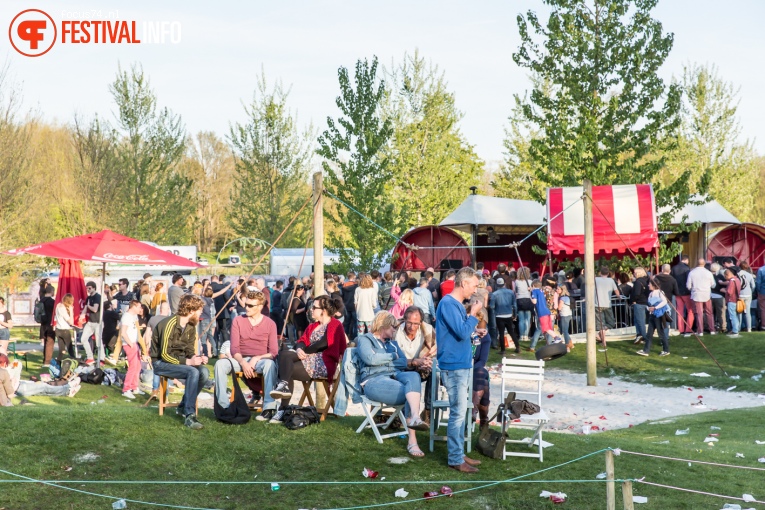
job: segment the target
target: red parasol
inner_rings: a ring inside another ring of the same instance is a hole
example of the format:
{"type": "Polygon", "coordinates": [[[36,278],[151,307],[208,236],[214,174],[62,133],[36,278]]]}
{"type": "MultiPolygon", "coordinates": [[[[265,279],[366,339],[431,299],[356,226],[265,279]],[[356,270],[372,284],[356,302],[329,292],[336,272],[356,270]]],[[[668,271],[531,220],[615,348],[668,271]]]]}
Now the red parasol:
{"type": "Polygon", "coordinates": [[[76,322],[79,321],[80,314],[84,308],[87,297],[84,278],[79,261],[68,259],[60,259],[60,273],[58,283],[58,287],[55,299],[56,306],[60,303],[64,295],[68,293],[73,295],[74,300],[73,307],[73,316],[76,322]]]}
{"type": "Polygon", "coordinates": [[[9,255],[18,255],[29,254],[49,257],[107,263],[175,266],[196,268],[203,267],[195,262],[131,238],[121,235],[109,230],[103,230],[96,233],[67,238],[47,243],[39,244],[3,252],[9,255]]]}

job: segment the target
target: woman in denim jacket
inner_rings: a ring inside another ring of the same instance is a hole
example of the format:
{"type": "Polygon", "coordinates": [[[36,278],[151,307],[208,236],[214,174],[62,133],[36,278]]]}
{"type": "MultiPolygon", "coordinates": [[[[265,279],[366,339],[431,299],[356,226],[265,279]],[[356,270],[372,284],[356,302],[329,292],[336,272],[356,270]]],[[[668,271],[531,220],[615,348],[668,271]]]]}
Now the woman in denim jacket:
{"type": "Polygon", "coordinates": [[[390,405],[400,405],[406,402],[408,414],[407,425],[409,429],[409,439],[407,450],[413,457],[423,457],[424,454],[417,444],[416,430],[426,431],[429,427],[419,418],[420,406],[421,378],[416,371],[418,360],[408,360],[396,341],[390,339],[395,338],[397,320],[390,312],[380,311],[375,318],[370,332],[357,337],[357,352],[360,363],[361,385],[365,396],[371,400],[390,405]]]}

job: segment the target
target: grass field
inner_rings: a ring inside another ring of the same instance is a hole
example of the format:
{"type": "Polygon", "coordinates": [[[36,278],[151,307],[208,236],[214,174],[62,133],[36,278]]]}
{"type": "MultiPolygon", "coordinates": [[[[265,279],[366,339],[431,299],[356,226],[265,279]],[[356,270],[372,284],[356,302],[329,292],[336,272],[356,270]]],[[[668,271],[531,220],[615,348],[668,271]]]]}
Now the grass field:
{"type": "MultiPolygon", "coordinates": [[[[346,508],[399,502],[401,508],[465,509],[550,508],[553,503],[538,496],[541,490],[568,493],[567,508],[604,508],[606,487],[601,482],[583,483],[566,482],[475,484],[472,480],[501,481],[552,467],[608,447],[674,457],[758,467],[757,458],[765,456],[765,445],[757,445],[754,440],[765,440],[762,409],[710,412],[677,419],[674,423],[649,424],[587,436],[547,433],[544,438],[556,446],[546,449],[544,464],[534,459],[513,458],[503,461],[484,458],[479,476],[462,475],[446,468],[446,445],[438,442],[434,452],[403,465],[388,464],[387,458],[406,456],[404,440],[392,439],[379,446],[369,432],[354,434],[361,418],[334,419],[298,432],[254,421],[238,427],[216,423],[211,410],[201,410],[200,419],[207,427],[199,432],[187,430],[173,412],[160,418],[155,408],[143,408],[122,398],[118,388],[85,385],[76,398],[31,398],[32,404],[3,409],[0,469],[38,480],[147,481],[141,484],[68,484],[70,488],[148,502],[204,508],[346,508]],[[450,498],[406,502],[393,496],[396,488],[406,488],[409,501],[446,484],[456,491],[473,489],[450,498]],[[232,485],[157,485],[150,481],[228,481],[269,483],[232,485]],[[720,441],[713,447],[702,442],[713,426],[720,427],[720,441]],[[379,471],[386,481],[364,479],[362,473],[364,466],[379,471]],[[99,457],[84,463],[78,456],[91,453],[99,457]],[[691,428],[690,435],[675,436],[675,430],[691,428]],[[270,491],[271,481],[281,482],[280,491],[270,491]],[[90,404],[106,397],[103,404],[90,404]],[[351,484],[321,484],[340,481],[351,484]]],[[[670,386],[686,384],[691,372],[705,371],[713,376],[702,383],[722,388],[734,385],[710,361],[695,339],[672,339],[672,356],[643,358],[634,355],[635,346],[627,342],[613,342],[609,347],[609,367],[605,366],[603,353],[598,353],[600,374],[670,386]]],[[[739,497],[746,492],[764,501],[761,473],[622,455],[616,458],[616,478],[645,478],[650,481],[739,497]]],[[[3,483],[0,493],[0,509],[108,509],[112,500],[32,483],[3,483]]],[[[763,334],[750,334],[736,340],[703,337],[729,374],[740,374],[737,390],[761,391],[761,384],[749,378],[761,370],[763,334]]],[[[635,494],[649,497],[649,503],[639,508],[722,508],[724,500],[636,484],[635,494]]],[[[593,480],[604,468],[604,453],[532,476],[526,480],[593,480]]],[[[549,365],[583,372],[585,346],[578,346],[571,354],[549,365]]],[[[32,355],[28,375],[38,375],[40,358],[32,355]]],[[[421,447],[427,451],[427,433],[419,433],[421,447]]],[[[153,508],[139,503],[128,503],[128,508],[153,508]]],[[[1,474],[0,479],[14,479],[10,474],[1,474]]],[[[499,362],[495,352],[491,361],[499,362]]]]}

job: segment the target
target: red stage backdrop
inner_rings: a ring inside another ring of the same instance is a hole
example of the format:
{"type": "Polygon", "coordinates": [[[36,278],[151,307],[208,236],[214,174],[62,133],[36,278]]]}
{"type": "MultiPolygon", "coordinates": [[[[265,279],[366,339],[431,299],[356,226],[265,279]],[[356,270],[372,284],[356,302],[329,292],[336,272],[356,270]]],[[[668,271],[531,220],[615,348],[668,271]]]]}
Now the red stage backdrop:
{"type": "Polygon", "coordinates": [[[68,259],[59,259],[60,269],[60,273],[55,301],[56,306],[60,303],[64,295],[68,293],[72,294],[74,299],[73,308],[74,318],[78,325],[79,317],[85,306],[87,295],[85,284],[80,261],[68,259]]]}
{"type": "MultiPolygon", "coordinates": [[[[628,247],[634,252],[649,253],[658,245],[658,235],[654,194],[650,184],[632,185],[592,186],[594,246],[596,254],[625,253],[628,247]]],[[[567,187],[565,188],[548,188],[547,197],[547,217],[551,219],[548,228],[548,250],[554,254],[582,254],[584,250],[584,208],[582,199],[583,187],[567,187]]]]}

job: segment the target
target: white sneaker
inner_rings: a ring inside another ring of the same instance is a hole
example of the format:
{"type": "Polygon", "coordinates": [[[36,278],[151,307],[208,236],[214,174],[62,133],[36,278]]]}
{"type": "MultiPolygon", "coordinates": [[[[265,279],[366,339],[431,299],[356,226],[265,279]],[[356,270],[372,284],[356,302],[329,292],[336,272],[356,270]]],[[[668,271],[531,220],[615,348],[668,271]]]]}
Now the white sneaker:
{"type": "Polygon", "coordinates": [[[136,389],[138,390],[134,390],[133,393],[135,395],[144,395],[148,394],[140,389],[136,389]]]}
{"type": "Polygon", "coordinates": [[[278,423],[282,423],[282,421],[284,414],[284,410],[278,410],[270,420],[268,423],[274,424],[278,423]]]}
{"type": "Polygon", "coordinates": [[[132,400],[136,398],[135,397],[132,391],[125,391],[127,392],[123,392],[122,395],[124,397],[132,400]]]}
{"type": "Polygon", "coordinates": [[[689,333],[683,333],[683,335],[681,335],[685,338],[687,338],[691,337],[691,334],[689,333]]]}
{"type": "Polygon", "coordinates": [[[710,335],[716,335],[717,333],[716,331],[712,331],[711,330],[710,335]]]}
{"type": "Polygon", "coordinates": [[[77,385],[79,386],[70,386],[68,397],[73,397],[80,391],[81,387],[81,386],[77,385]]]}
{"type": "Polygon", "coordinates": [[[81,379],[78,375],[74,377],[67,383],[71,386],[79,387],[81,383],[81,379]]]}

